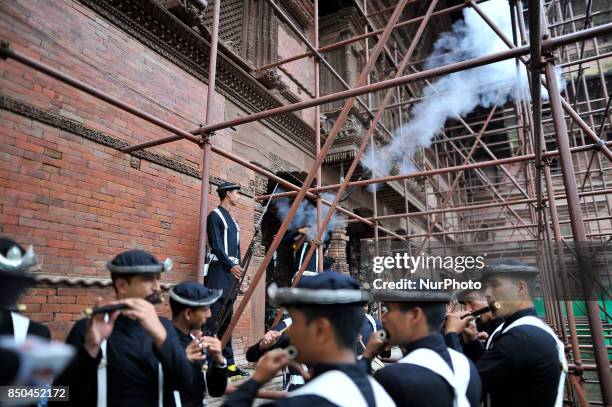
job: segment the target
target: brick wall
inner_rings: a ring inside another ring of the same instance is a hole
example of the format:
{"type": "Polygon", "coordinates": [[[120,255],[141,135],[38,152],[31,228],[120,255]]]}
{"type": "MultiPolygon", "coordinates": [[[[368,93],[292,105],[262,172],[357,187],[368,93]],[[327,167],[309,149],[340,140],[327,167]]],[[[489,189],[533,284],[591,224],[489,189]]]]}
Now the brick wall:
{"type": "MultiPolygon", "coordinates": [[[[176,268],[162,277],[168,283],[195,277],[200,185],[198,178],[146,160],[139,160],[118,150],[74,133],[7,110],[0,110],[0,233],[14,238],[22,244],[33,244],[42,262],[42,273],[72,277],[109,278],[105,263],[117,253],[127,249],[140,248],[151,252],[160,258],[172,257],[176,268]]],[[[77,78],[183,129],[191,130],[202,122],[205,109],[206,86],[76,1],[33,2],[23,0],[3,4],[0,16],[0,37],[9,40],[13,48],[77,78]]],[[[132,144],[165,136],[168,132],[13,61],[0,61],[0,95],[28,104],[108,137],[132,144]]],[[[62,340],[84,307],[92,305],[95,297],[113,297],[111,288],[77,288],[42,286],[30,290],[23,299],[32,318],[50,326],[54,338],[62,340]]],[[[150,150],[177,163],[199,169],[201,150],[190,142],[180,141],[150,150]]],[[[253,172],[214,155],[211,164],[211,176],[248,185],[253,172]]],[[[240,225],[244,250],[253,234],[253,205],[251,197],[243,196],[239,206],[232,211],[240,225]]],[[[235,335],[237,344],[250,344],[252,306],[248,307],[235,335]]],[[[221,131],[212,139],[215,144],[232,151],[231,134],[221,131]]],[[[223,120],[227,101],[219,94],[215,101],[214,120],[223,120]]],[[[210,210],[219,203],[213,187],[210,197],[210,210]]]]}
{"type": "MultiPolygon", "coordinates": [[[[312,58],[304,58],[282,65],[278,71],[283,81],[293,93],[304,99],[309,99],[312,97],[303,89],[307,89],[310,94],[314,95],[314,62],[312,58]]],[[[310,51],[291,29],[291,28],[284,23],[280,23],[278,33],[278,54],[279,60],[283,60],[293,56],[310,51]]],[[[314,123],[315,117],[315,108],[303,110],[299,113],[307,123],[314,123]]],[[[308,39],[312,42],[312,38],[308,39]]]]}
{"type": "Polygon", "coordinates": [[[112,288],[84,288],[40,286],[40,287],[30,289],[19,301],[27,305],[26,314],[33,320],[43,323],[50,329],[53,339],[63,339],[72,326],[73,322],[83,317],[82,313],[85,308],[92,307],[95,301],[96,297],[111,298],[115,295],[112,288]]]}

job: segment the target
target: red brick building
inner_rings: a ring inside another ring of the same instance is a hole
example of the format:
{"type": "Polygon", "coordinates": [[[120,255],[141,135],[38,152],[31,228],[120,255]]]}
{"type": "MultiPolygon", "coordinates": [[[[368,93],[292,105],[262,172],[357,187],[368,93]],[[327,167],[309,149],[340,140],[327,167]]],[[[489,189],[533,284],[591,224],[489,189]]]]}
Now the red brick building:
{"type": "MultiPolygon", "coordinates": [[[[56,80],[9,60],[0,64],[0,233],[27,245],[34,245],[42,263],[37,275],[42,282],[22,299],[31,318],[49,325],[54,338],[62,340],[85,307],[92,305],[96,297],[113,297],[106,262],[120,251],[139,247],[161,258],[172,257],[176,268],[162,277],[165,285],[194,278],[197,256],[201,150],[192,143],[182,141],[126,155],[119,148],[167,135],[164,130],[56,80]]],[[[1,3],[0,35],[11,47],[183,129],[192,130],[204,123],[211,10],[197,10],[174,1],[134,0],[91,0],[36,3],[27,0],[1,3]]],[[[313,63],[311,57],[262,72],[258,67],[308,50],[265,1],[223,1],[222,6],[218,68],[213,123],[313,97],[313,63]]],[[[211,143],[284,176],[296,184],[311,165],[314,154],[314,108],[216,133],[211,143]]],[[[209,209],[218,204],[214,185],[226,180],[242,184],[242,202],[233,214],[240,224],[243,251],[253,235],[256,212],[262,209],[252,198],[273,188],[267,179],[215,154],[211,163],[209,209]]],[[[263,280],[234,333],[236,353],[263,334],[265,297],[263,280]]],[[[282,1],[282,8],[309,38],[313,27],[312,3],[305,0],[282,1]]],[[[332,41],[338,24],[349,30],[355,16],[329,20],[332,41]]],[[[350,206],[369,208],[367,193],[357,192],[350,206]]],[[[324,171],[325,182],[336,183],[340,172],[332,166],[324,171]]],[[[345,136],[350,139],[362,119],[357,113],[345,136]]],[[[355,61],[363,59],[363,49],[351,48],[355,61]]],[[[257,256],[249,271],[257,268],[257,256]]],[[[256,254],[263,255],[263,245],[256,254]]]]}
{"type": "MultiPolygon", "coordinates": [[[[174,260],[174,270],[162,276],[165,287],[196,276],[202,153],[198,146],[185,140],[127,154],[120,148],[164,137],[169,132],[10,59],[0,61],[0,234],[34,246],[41,262],[37,275],[41,283],[22,299],[31,318],[49,325],[54,338],[62,340],[83,309],[92,305],[96,297],[113,297],[106,262],[123,250],[139,248],[174,260]]],[[[192,131],[205,122],[212,9],[195,0],[0,0],[0,39],[9,42],[10,47],[182,129],[192,131]]],[[[260,67],[309,51],[293,28],[312,42],[314,25],[313,4],[311,0],[281,0],[277,2],[287,21],[265,0],[223,0],[221,7],[220,41],[213,116],[208,122],[220,122],[314,97],[314,59],[305,58],[266,70],[260,67]]],[[[520,199],[534,194],[530,168],[525,162],[506,166],[504,171],[493,165],[465,175],[449,194],[456,177],[448,173],[379,184],[375,196],[369,188],[353,188],[342,206],[363,217],[432,211],[449,202],[454,208],[490,202],[491,198],[520,199]],[[510,175],[517,178],[526,191],[514,187],[510,175]]],[[[218,131],[212,138],[212,144],[301,186],[315,156],[315,108],[218,131]]],[[[535,208],[526,204],[507,211],[498,206],[483,210],[388,219],[378,223],[387,229],[412,236],[417,247],[426,233],[436,242],[479,244],[506,241],[518,244],[530,237],[525,230],[536,226],[515,221],[520,218],[535,220],[535,208]]],[[[214,153],[210,168],[209,210],[217,205],[216,185],[225,180],[242,184],[242,200],[233,213],[240,225],[243,251],[247,247],[263,208],[253,197],[272,192],[276,183],[214,153]]],[[[448,122],[444,131],[459,144],[438,140],[414,157],[419,171],[462,165],[474,134],[482,129],[487,112],[480,110],[466,117],[473,129],[468,131],[453,119],[448,122]]],[[[363,138],[372,114],[356,103],[323,163],[322,184],[336,184],[343,178],[363,138]]],[[[321,67],[321,95],[333,93],[354,85],[376,38],[347,44],[324,54],[337,75],[321,67]]],[[[525,124],[513,116],[515,107],[511,102],[496,112],[484,138],[498,159],[529,153],[525,124]]],[[[320,1],[320,40],[322,47],[365,32],[364,20],[351,0],[320,1]]],[[[360,240],[375,236],[372,226],[342,221],[335,225],[330,254],[337,259],[336,270],[359,273],[360,240]]],[[[232,335],[239,363],[245,348],[263,334],[266,320],[265,282],[263,278],[232,335]]],[[[386,145],[409,114],[410,104],[399,101],[418,100],[425,83],[415,82],[399,87],[381,121],[389,131],[375,130],[375,144],[386,145]]],[[[416,23],[394,31],[370,78],[373,83],[389,77],[417,29],[416,23]]],[[[453,13],[440,13],[434,17],[410,60],[424,62],[437,36],[461,16],[462,1],[455,0],[439,1],[438,7],[459,6],[453,13]]],[[[609,195],[590,197],[591,235],[606,238],[610,235],[610,218],[598,214],[610,208],[609,195]]],[[[273,214],[266,217],[249,274],[253,275],[280,222],[273,214]]],[[[344,103],[338,101],[321,106],[321,129],[324,141],[344,103]]],[[[267,269],[266,280],[286,281],[289,267],[280,251],[277,261],[267,269]]],[[[610,176],[598,158],[591,168],[601,174],[589,180],[588,188],[605,188],[610,176]]],[[[420,0],[407,5],[401,20],[409,20],[424,14],[429,2],[420,0]]],[[[361,98],[373,111],[382,102],[384,91],[361,98]]],[[[557,162],[552,161],[556,193],[564,193],[557,162]]],[[[389,13],[377,13],[369,30],[384,27],[389,13]]],[[[371,10],[384,10],[392,1],[366,1],[371,10]]],[[[551,122],[548,118],[544,123],[548,143],[555,141],[551,122]]],[[[579,174],[589,164],[587,153],[577,159],[579,174]]],[[[561,217],[569,216],[564,198],[557,200],[561,217]]],[[[490,160],[491,156],[478,150],[472,162],[490,160]]],[[[569,238],[571,223],[563,219],[561,232],[569,238]]],[[[612,47],[609,41],[602,45],[602,52],[612,47]]],[[[361,167],[353,178],[365,176],[361,167]]],[[[382,240],[380,250],[390,250],[382,240]]],[[[586,77],[590,84],[600,78],[586,77]]]]}

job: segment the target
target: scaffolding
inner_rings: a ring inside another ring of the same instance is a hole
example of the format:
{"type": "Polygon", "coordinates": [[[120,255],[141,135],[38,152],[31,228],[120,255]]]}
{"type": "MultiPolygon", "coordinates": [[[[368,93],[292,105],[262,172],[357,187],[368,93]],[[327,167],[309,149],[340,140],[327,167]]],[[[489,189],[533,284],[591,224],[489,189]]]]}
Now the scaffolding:
{"type": "MultiPolygon", "coordinates": [[[[197,279],[202,281],[206,238],[210,159],[214,153],[241,165],[279,184],[289,192],[255,197],[258,202],[290,196],[292,204],[235,311],[221,342],[226,343],[252,296],[301,202],[307,197],[317,202],[317,241],[321,239],[336,210],[349,218],[348,223],[360,222],[372,228],[376,244],[392,238],[411,243],[413,253],[422,253],[431,238],[466,236],[464,244],[476,246],[488,243],[474,238],[475,234],[511,230],[510,241],[518,232],[522,240],[535,243],[545,255],[537,259],[542,275],[542,289],[547,320],[566,345],[571,363],[565,400],[572,405],[612,405],[612,376],[610,372],[609,340],[612,323],[609,312],[598,303],[597,288],[587,283],[585,273],[570,274],[562,261],[555,263],[551,258],[566,259],[568,252],[576,256],[582,270],[591,270],[590,257],[580,252],[581,246],[567,244],[596,241],[606,246],[612,238],[609,181],[612,141],[607,141],[603,131],[611,128],[612,111],[603,62],[612,56],[612,52],[600,52],[598,37],[612,34],[612,23],[606,21],[612,9],[592,12],[593,1],[587,0],[584,14],[574,15],[572,0],[529,1],[525,11],[522,1],[510,0],[508,9],[513,21],[513,38],[508,38],[479,7],[486,0],[475,0],[438,10],[438,0],[426,2],[425,14],[400,22],[404,8],[418,0],[400,0],[392,6],[369,11],[367,0],[354,0],[354,5],[364,24],[362,34],[321,47],[319,36],[319,0],[313,0],[314,28],[311,42],[274,0],[266,0],[310,51],[258,67],[262,71],[313,56],[314,98],[218,123],[212,123],[220,21],[220,0],[213,2],[208,85],[205,124],[188,132],[151,115],[81,81],[12,49],[6,41],[1,44],[0,57],[17,61],[173,133],[162,138],[123,148],[125,154],[179,140],[188,140],[202,148],[202,172],[197,279]],[[405,108],[421,100],[408,85],[418,83],[433,88],[429,79],[509,59],[528,67],[531,101],[520,100],[492,106],[484,117],[458,118],[448,123],[427,152],[422,151],[414,172],[353,181],[361,158],[378,131],[392,138],[393,134],[383,113],[396,108],[401,125],[405,108]],[[297,185],[212,144],[211,139],[216,131],[306,109],[314,107],[315,159],[302,184],[297,185]],[[432,19],[467,8],[473,8],[509,49],[496,53],[419,71],[423,61],[413,61],[413,55],[432,19]],[[322,185],[321,167],[355,103],[360,105],[369,117],[369,126],[341,183],[322,185]],[[347,188],[400,181],[404,189],[405,213],[379,214],[376,188],[372,192],[373,215],[366,218],[338,205],[347,188]],[[358,78],[351,87],[333,67],[323,54],[356,42],[364,43],[366,58],[358,78]],[[424,179],[432,193],[439,204],[421,211],[410,211],[406,190],[408,179],[424,179]],[[321,105],[343,100],[343,107],[324,139],[321,133],[321,105]],[[570,292],[570,279],[582,280],[587,318],[575,317],[570,292]],[[343,86],[342,91],[321,96],[320,73],[322,64],[343,86]],[[518,138],[517,146],[509,145],[507,157],[499,157],[505,143],[486,141],[492,135],[515,130],[518,138]],[[403,53],[390,44],[391,32],[416,26],[403,53]],[[487,227],[476,211],[499,207],[497,221],[503,216],[502,226],[487,227]],[[373,82],[371,72],[381,58],[392,67],[390,77],[373,82]],[[407,225],[405,235],[384,227],[382,223],[392,219],[403,219],[407,225]],[[584,65],[591,69],[599,98],[591,98],[584,65]],[[567,85],[564,99],[556,79],[555,67],[562,69],[567,85]],[[425,233],[410,233],[410,222],[418,218],[426,224],[425,233]],[[495,183],[484,170],[495,168],[503,173],[503,181],[495,183]],[[472,191],[485,191],[492,199],[474,201],[472,191]],[[384,91],[383,99],[374,107],[369,94],[384,91]],[[320,196],[327,190],[337,194],[331,203],[320,196]],[[548,107],[543,106],[541,92],[543,85],[548,91],[548,107]],[[384,15],[385,27],[378,29],[373,19],[384,15]],[[433,181],[437,176],[447,177],[446,188],[433,181]],[[571,224],[571,236],[562,235],[563,224],[571,224]],[[600,395],[587,391],[588,385],[598,384],[600,395]],[[520,171],[512,175],[509,166],[520,165],[520,171]],[[590,363],[585,363],[585,351],[593,355],[590,363]],[[474,159],[478,152],[485,154],[485,160],[474,159]],[[590,336],[591,344],[584,344],[585,335],[590,336]],[[330,208],[323,217],[323,204],[330,208]],[[568,202],[563,212],[560,201],[568,202]],[[561,182],[565,193],[558,191],[561,182]]],[[[316,249],[322,270],[322,246],[311,244],[293,283],[297,283],[316,249]]],[[[273,398],[282,396],[279,392],[262,391],[259,396],[273,398]]]]}

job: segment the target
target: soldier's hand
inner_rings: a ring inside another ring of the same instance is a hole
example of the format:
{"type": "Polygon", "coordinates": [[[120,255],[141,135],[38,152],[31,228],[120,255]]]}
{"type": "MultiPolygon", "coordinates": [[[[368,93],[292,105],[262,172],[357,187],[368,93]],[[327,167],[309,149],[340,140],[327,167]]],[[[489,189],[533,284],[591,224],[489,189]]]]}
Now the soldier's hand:
{"type": "MultiPolygon", "coordinates": [[[[114,327],[114,323],[120,312],[117,310],[105,315],[106,314],[100,314],[94,315],[89,319],[84,340],[84,347],[87,352],[92,358],[96,358],[100,350],[101,343],[110,336],[114,327]]],[[[120,303],[119,301],[108,302],[102,303],[102,298],[98,297],[95,303],[95,307],[120,303]]]]}
{"type": "Polygon", "coordinates": [[[489,334],[487,332],[483,331],[479,332],[478,331],[477,338],[481,341],[487,341],[489,337],[489,334]]]}
{"type": "Polygon", "coordinates": [[[463,330],[462,334],[465,343],[469,343],[473,341],[477,338],[478,334],[477,328],[476,324],[474,320],[471,320],[466,326],[463,330]]]}
{"type": "Polygon", "coordinates": [[[266,383],[274,378],[280,369],[288,365],[289,360],[285,351],[281,349],[276,349],[266,353],[260,358],[257,364],[257,368],[252,377],[252,379],[261,384],[266,383]]]}
{"type": "Polygon", "coordinates": [[[294,360],[290,360],[288,364],[289,367],[296,371],[307,381],[311,379],[312,375],[308,370],[304,368],[304,366],[300,363],[294,360]]]}
{"type": "Polygon", "coordinates": [[[369,338],[368,342],[365,349],[363,353],[363,357],[371,360],[375,358],[378,354],[384,350],[387,345],[387,343],[378,338],[378,337],[374,332],[369,338]]]}
{"type": "Polygon", "coordinates": [[[158,316],[154,305],[144,299],[138,298],[129,298],[121,301],[131,307],[127,310],[123,311],[123,314],[128,317],[139,321],[144,330],[153,338],[155,345],[159,350],[168,335],[158,316]]]}
{"type": "Polygon", "coordinates": [[[205,348],[202,342],[198,339],[194,339],[187,347],[185,351],[187,359],[191,362],[204,360],[206,359],[205,348]]]}
{"type": "Polygon", "coordinates": [[[222,364],[226,361],[222,353],[221,342],[218,338],[209,336],[203,336],[202,340],[205,347],[208,351],[214,361],[218,364],[222,364]]]}
{"type": "Polygon", "coordinates": [[[282,334],[278,331],[273,330],[269,330],[264,336],[260,342],[259,345],[260,350],[264,350],[268,349],[277,342],[279,338],[282,334]]]}
{"type": "Polygon", "coordinates": [[[230,272],[236,279],[240,279],[242,276],[244,272],[240,265],[235,265],[230,269],[230,272]]]}
{"type": "Polygon", "coordinates": [[[445,332],[446,334],[454,332],[454,333],[461,334],[466,327],[473,318],[472,316],[467,318],[461,319],[462,316],[469,314],[468,310],[462,312],[452,313],[447,315],[445,323],[445,332]]]}
{"type": "Polygon", "coordinates": [[[310,233],[311,228],[309,227],[303,227],[298,230],[298,234],[299,233],[304,235],[310,233]]]}

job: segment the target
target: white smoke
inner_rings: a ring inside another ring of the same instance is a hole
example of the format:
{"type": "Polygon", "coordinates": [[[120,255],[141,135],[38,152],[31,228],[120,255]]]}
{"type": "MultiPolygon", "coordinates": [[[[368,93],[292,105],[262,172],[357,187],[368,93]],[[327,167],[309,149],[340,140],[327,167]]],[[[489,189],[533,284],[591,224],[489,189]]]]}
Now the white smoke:
{"type": "MultiPolygon", "coordinates": [[[[372,171],[372,177],[388,176],[394,169],[401,174],[413,172],[415,168],[411,161],[416,151],[430,146],[433,139],[443,127],[448,119],[467,115],[479,106],[486,108],[490,107],[497,102],[501,105],[510,99],[526,99],[529,95],[526,69],[521,62],[517,69],[514,58],[504,61],[446,75],[432,83],[434,89],[426,85],[423,89],[423,99],[412,107],[409,121],[394,131],[394,136],[390,143],[378,149],[366,151],[362,159],[362,165],[372,171]]],[[[425,66],[428,69],[487,55],[509,49],[473,8],[464,8],[464,19],[454,23],[451,32],[443,33],[435,43],[434,48],[425,66]]],[[[491,0],[480,4],[481,8],[505,34],[507,38],[512,38],[512,28],[507,0],[491,0]]]]}
{"type": "MultiPolygon", "coordinates": [[[[309,227],[310,231],[307,238],[312,239],[316,238],[317,230],[317,214],[316,206],[304,199],[300,205],[295,215],[288,226],[288,230],[296,230],[302,227],[309,227]]],[[[292,204],[291,200],[287,198],[279,198],[274,201],[277,211],[278,218],[282,221],[286,218],[292,204]]],[[[343,220],[343,216],[334,213],[326,228],[323,238],[325,238],[326,233],[333,230],[338,221],[343,220]]],[[[330,202],[334,202],[335,196],[333,193],[321,193],[321,198],[330,202]]],[[[321,204],[321,222],[329,211],[329,205],[321,204]]]]}

